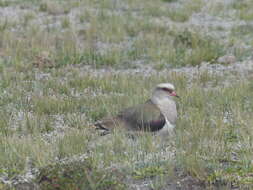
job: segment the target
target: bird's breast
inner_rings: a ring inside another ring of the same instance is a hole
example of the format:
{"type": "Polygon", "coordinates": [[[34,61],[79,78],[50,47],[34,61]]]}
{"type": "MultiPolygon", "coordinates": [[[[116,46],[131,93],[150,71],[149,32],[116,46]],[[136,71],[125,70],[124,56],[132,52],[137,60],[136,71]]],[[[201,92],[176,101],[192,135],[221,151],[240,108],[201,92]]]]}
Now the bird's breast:
{"type": "Polygon", "coordinates": [[[166,122],[166,123],[170,122],[169,123],[173,125],[176,121],[177,117],[177,112],[176,103],[172,100],[167,100],[162,103],[164,104],[160,104],[159,107],[162,113],[168,122],[166,122]]]}

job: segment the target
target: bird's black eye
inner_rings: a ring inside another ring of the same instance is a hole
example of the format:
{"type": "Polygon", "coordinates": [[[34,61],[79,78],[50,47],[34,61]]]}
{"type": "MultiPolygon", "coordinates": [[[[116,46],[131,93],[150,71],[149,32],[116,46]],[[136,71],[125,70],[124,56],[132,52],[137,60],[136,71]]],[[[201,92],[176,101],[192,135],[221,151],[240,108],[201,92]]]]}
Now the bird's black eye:
{"type": "Polygon", "coordinates": [[[172,89],[164,88],[161,89],[167,92],[172,93],[174,91],[172,89]]]}

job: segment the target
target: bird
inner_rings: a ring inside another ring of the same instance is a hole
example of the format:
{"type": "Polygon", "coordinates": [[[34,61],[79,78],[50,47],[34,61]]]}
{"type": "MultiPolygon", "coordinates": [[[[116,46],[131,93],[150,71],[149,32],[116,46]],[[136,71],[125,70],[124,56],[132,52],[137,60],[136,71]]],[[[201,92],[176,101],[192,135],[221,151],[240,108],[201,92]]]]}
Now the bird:
{"type": "Polygon", "coordinates": [[[174,97],[180,98],[179,97],[176,92],[173,84],[169,83],[161,83],[156,85],[154,89],[150,98],[145,102],[141,104],[124,109],[114,116],[110,117],[106,117],[101,120],[94,123],[94,126],[98,129],[103,131],[103,135],[107,134],[111,132],[115,129],[123,128],[129,131],[136,132],[140,131],[149,132],[154,132],[161,131],[165,129],[169,129],[169,130],[174,128],[177,117],[177,110],[176,103],[173,98],[174,97]]]}

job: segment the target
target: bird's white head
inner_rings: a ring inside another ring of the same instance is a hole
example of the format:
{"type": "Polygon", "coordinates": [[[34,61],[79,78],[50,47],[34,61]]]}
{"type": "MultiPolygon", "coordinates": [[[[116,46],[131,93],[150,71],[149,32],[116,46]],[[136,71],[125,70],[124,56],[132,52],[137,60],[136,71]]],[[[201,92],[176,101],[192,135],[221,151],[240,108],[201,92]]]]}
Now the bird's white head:
{"type": "Polygon", "coordinates": [[[170,83],[161,83],[157,85],[154,90],[153,95],[153,96],[164,97],[169,97],[174,96],[179,98],[180,97],[176,94],[174,85],[170,83]]]}

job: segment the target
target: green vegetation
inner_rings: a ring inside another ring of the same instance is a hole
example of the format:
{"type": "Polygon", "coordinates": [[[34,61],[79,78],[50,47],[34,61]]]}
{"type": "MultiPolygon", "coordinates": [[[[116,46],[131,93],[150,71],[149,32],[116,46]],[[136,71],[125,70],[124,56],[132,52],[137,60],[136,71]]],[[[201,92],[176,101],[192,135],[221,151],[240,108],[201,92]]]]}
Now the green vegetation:
{"type": "Polygon", "coordinates": [[[232,6],[233,6],[233,8],[237,10],[239,15],[239,18],[246,21],[252,21],[253,19],[253,14],[251,10],[252,10],[253,6],[253,2],[249,0],[243,0],[241,1],[235,1],[232,6]]]}
{"type": "MultiPolygon", "coordinates": [[[[120,176],[120,172],[117,179],[116,176],[113,176],[116,171],[102,171],[97,169],[92,163],[92,161],[86,160],[82,163],[63,164],[59,165],[49,166],[40,171],[40,175],[38,178],[38,182],[42,190],[67,189],[89,189],[93,190],[98,189],[108,190],[106,189],[118,190],[125,189],[126,185],[122,182],[120,176]]],[[[121,173],[121,177],[123,177],[122,175],[121,173]]]]}
{"type": "MultiPolygon", "coordinates": [[[[240,61],[251,57],[253,42],[251,18],[252,2],[248,0],[238,1],[228,4],[209,4],[209,11],[203,0],[163,0],[117,1],[111,0],[95,1],[89,0],[71,1],[45,0],[41,1],[31,0],[16,1],[0,0],[0,11],[7,15],[0,19],[0,176],[8,176],[9,180],[27,172],[27,159],[31,159],[34,166],[40,170],[39,176],[33,181],[43,189],[105,189],[127,189],[131,185],[138,185],[146,181],[149,189],[170,189],[169,183],[175,184],[186,177],[190,177],[193,182],[204,188],[243,189],[252,188],[253,183],[252,150],[253,94],[252,76],[235,72],[212,72],[195,68],[196,73],[189,71],[169,72],[168,68],[179,68],[183,66],[200,66],[201,62],[216,63],[218,58],[231,53],[240,61]],[[173,82],[181,99],[177,101],[179,114],[174,136],[167,139],[151,134],[130,137],[123,132],[118,131],[108,136],[101,137],[91,126],[93,122],[105,116],[114,114],[123,108],[143,102],[149,97],[153,86],[161,82],[173,82]],[[232,20],[246,20],[247,24],[228,27],[219,26],[206,28],[192,23],[192,18],[204,10],[221,19],[225,17],[232,20]],[[153,68],[153,73],[145,70],[145,66],[153,68]],[[224,11],[235,10],[235,15],[224,11]],[[9,7],[11,11],[9,15],[5,12],[9,7]],[[226,35],[219,34],[226,31],[226,35]]],[[[7,189],[6,184],[0,183],[0,189],[7,189]]]]}
{"type": "MultiPolygon", "coordinates": [[[[109,0],[98,3],[91,1],[84,0],[76,3],[67,0],[63,2],[59,1],[43,1],[38,4],[34,2],[34,10],[38,9],[44,17],[37,16],[33,10],[24,14],[22,23],[18,24],[9,18],[0,20],[0,28],[1,36],[0,43],[3,56],[8,57],[12,57],[11,62],[19,68],[25,70],[32,67],[32,63],[41,67],[59,67],[71,64],[82,64],[95,66],[96,68],[108,66],[118,68],[123,68],[132,66],[131,62],[141,60],[155,68],[161,69],[170,66],[176,67],[188,65],[198,65],[204,61],[215,61],[218,57],[223,55],[232,51],[231,43],[223,43],[223,41],[201,31],[200,27],[177,27],[176,22],[186,21],[191,17],[193,13],[197,13],[204,5],[202,0],[191,0],[191,2],[177,2],[178,1],[169,2],[159,1],[154,4],[153,1],[146,1],[144,9],[139,2],[128,1],[121,5],[109,0]],[[79,9],[78,14],[71,16],[69,11],[79,9]],[[10,28],[19,27],[24,28],[17,33],[17,30],[9,31],[10,28]],[[166,24],[163,19],[171,19],[174,24],[166,24]],[[46,52],[46,57],[40,56],[41,52],[46,52]],[[121,7],[128,6],[127,10],[121,7]],[[164,18],[157,22],[156,20],[160,18],[164,18]],[[54,17],[59,18],[56,22],[54,17]],[[176,7],[175,3],[180,3],[176,7]],[[38,20],[41,24],[36,24],[38,20]],[[102,10],[97,12],[95,9],[102,10]]],[[[29,0],[25,3],[29,4],[29,0]]]]}
{"type": "MultiPolygon", "coordinates": [[[[134,76],[128,75],[124,76],[118,75],[105,76],[100,78],[93,76],[87,76],[79,77],[75,75],[79,68],[69,67],[51,71],[50,77],[42,83],[35,80],[33,86],[29,87],[29,83],[11,81],[9,76],[9,85],[4,86],[1,91],[11,95],[6,96],[2,105],[1,130],[1,151],[0,158],[1,168],[11,176],[24,171],[26,157],[31,157],[37,167],[43,168],[52,163],[55,157],[62,159],[86,153],[92,161],[94,166],[103,165],[102,169],[98,167],[96,171],[104,173],[103,169],[115,164],[119,166],[118,170],[122,172],[128,170],[124,175],[132,176],[136,180],[151,178],[155,176],[170,177],[174,168],[178,168],[195,177],[199,180],[208,182],[209,184],[224,183],[240,185],[247,184],[251,179],[251,172],[250,159],[252,155],[250,140],[253,136],[250,129],[251,118],[253,91],[252,84],[245,82],[236,83],[230,87],[223,88],[202,90],[202,86],[208,84],[217,88],[224,79],[217,76],[204,73],[197,78],[191,88],[186,90],[187,77],[181,74],[165,77],[150,76],[143,81],[141,75],[134,76]],[[182,94],[181,99],[178,103],[180,116],[177,124],[175,140],[176,144],[170,147],[170,151],[176,149],[176,163],[166,155],[166,162],[161,162],[161,147],[155,143],[163,140],[151,135],[140,136],[135,146],[129,144],[132,140],[123,133],[115,133],[109,140],[104,137],[100,139],[88,125],[86,117],[95,120],[109,114],[114,114],[123,107],[132,105],[139,102],[143,102],[149,95],[148,91],[153,85],[166,81],[172,81],[177,87],[178,94],[182,94]],[[57,138],[49,144],[44,139],[43,134],[54,131],[59,119],[55,115],[62,117],[62,125],[66,127],[65,136],[57,138]],[[75,98],[67,91],[61,89],[68,89],[75,88],[77,95],[87,89],[86,94],[75,98]],[[16,118],[19,111],[24,114],[23,120],[16,118]],[[228,113],[233,115],[225,123],[224,119],[228,113]],[[38,98],[38,90],[45,93],[38,98]],[[26,94],[30,94],[31,98],[27,101],[26,94]],[[66,78],[60,83],[57,79],[66,78]],[[145,156],[150,157],[146,162],[145,156]],[[52,97],[48,97],[47,93],[50,93],[52,97]],[[19,97],[14,93],[19,92],[19,97]],[[141,168],[138,164],[144,164],[141,168]],[[10,86],[16,85],[15,89],[10,86]]],[[[76,183],[78,173],[72,172],[76,168],[67,166],[66,170],[71,169],[70,185],[76,183]]],[[[124,187],[124,183],[114,182],[120,179],[110,173],[111,184],[124,187]]],[[[61,183],[61,177],[65,178],[64,171],[56,173],[56,183],[61,183]]],[[[29,73],[22,72],[15,77],[29,78],[29,73]]],[[[90,173],[96,178],[103,174],[90,173]]],[[[50,169],[46,175],[51,175],[50,169]]],[[[86,174],[82,173],[80,177],[86,174]]]]}

